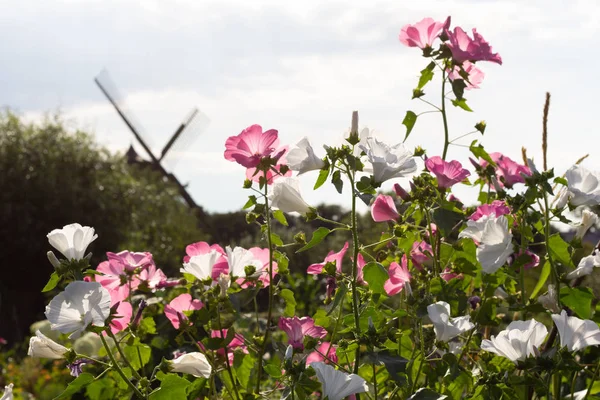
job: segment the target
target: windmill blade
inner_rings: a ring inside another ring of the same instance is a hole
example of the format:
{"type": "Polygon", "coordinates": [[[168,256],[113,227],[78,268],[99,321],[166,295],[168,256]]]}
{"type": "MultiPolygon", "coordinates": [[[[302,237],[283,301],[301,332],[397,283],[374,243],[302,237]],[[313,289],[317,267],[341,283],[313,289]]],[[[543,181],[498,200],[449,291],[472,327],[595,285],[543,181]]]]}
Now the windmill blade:
{"type": "Polygon", "coordinates": [[[162,161],[171,169],[181,160],[182,156],[208,127],[210,123],[210,120],[206,114],[196,108],[197,109],[192,110],[188,116],[172,136],[171,138],[164,148],[159,159],[162,161]]]}
{"type": "Polygon", "coordinates": [[[148,136],[141,127],[141,125],[134,116],[127,106],[123,96],[118,91],[107,70],[105,68],[93,79],[105,96],[114,107],[119,115],[128,127],[154,163],[158,163],[157,159],[151,151],[152,143],[148,136]]]}

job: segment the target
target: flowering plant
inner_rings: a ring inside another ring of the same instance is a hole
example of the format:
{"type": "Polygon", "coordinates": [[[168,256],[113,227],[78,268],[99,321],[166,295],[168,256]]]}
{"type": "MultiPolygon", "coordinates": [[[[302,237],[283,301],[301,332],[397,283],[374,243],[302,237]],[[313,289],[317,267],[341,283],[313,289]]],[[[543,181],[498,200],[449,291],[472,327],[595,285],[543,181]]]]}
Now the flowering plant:
{"type": "Polygon", "coordinates": [[[47,306],[48,329],[30,338],[30,356],[64,360],[75,377],[60,399],[83,390],[89,398],[185,399],[190,398],[229,398],[237,400],[263,398],[340,400],[348,397],[376,399],[533,399],[586,398],[600,390],[598,383],[600,331],[594,296],[585,279],[600,263],[597,251],[586,254],[581,240],[598,218],[587,208],[574,238],[567,242],[551,227],[552,222],[570,223],[569,209],[600,206],[599,175],[576,165],[561,178],[548,168],[545,151],[540,171],[523,149],[523,164],[497,152],[489,153],[475,140],[468,147],[473,155],[471,171],[458,160],[448,160],[450,146],[467,135],[485,132],[485,122],[476,123],[474,131],[450,140],[446,101],[470,113],[464,93],[482,85],[481,62],[503,63],[500,57],[474,28],[472,38],[462,28],[428,18],[401,29],[400,42],[420,49],[429,62],[422,71],[412,96],[434,108],[419,114],[409,110],[404,117],[407,140],[418,118],[429,112],[440,113],[443,126],[443,154],[428,154],[421,146],[411,151],[402,142],[388,143],[363,129],[359,134],[357,111],[343,144],[316,151],[306,137],[291,149],[281,145],[278,131],[253,125],[226,140],[224,158],[246,169],[244,187],[252,192],[244,206],[248,223],[260,225],[263,241],[258,247],[225,246],[200,242],[188,245],[179,277],[166,277],[148,252],[107,253],[107,260],[91,270],[87,248],[96,237],[92,228],[73,224],[48,234],[49,241],[65,258],[60,261],[52,251],[47,256],[56,269],[44,291],[61,290],[47,306]],[[316,173],[315,191],[329,180],[338,192],[348,197],[350,220],[326,219],[302,197],[298,176],[290,177],[295,172],[304,180],[316,173]],[[309,315],[298,313],[301,290],[290,277],[291,268],[300,269],[320,282],[321,299],[309,299],[316,310],[309,315]],[[340,237],[346,244],[330,251],[322,262],[308,265],[290,265],[289,252],[306,252],[322,244],[327,236],[340,237]],[[321,224],[309,237],[300,231],[289,244],[274,232],[275,223],[293,229],[288,220],[291,212],[321,224]],[[358,202],[364,202],[383,232],[376,242],[365,242],[357,215],[358,202]],[[456,185],[469,185],[477,192],[478,206],[466,206],[451,193],[456,185]],[[440,74],[441,105],[425,100],[424,87],[440,74]],[[383,184],[400,178],[410,179],[410,192],[396,182],[393,194],[378,193],[383,184]]]}

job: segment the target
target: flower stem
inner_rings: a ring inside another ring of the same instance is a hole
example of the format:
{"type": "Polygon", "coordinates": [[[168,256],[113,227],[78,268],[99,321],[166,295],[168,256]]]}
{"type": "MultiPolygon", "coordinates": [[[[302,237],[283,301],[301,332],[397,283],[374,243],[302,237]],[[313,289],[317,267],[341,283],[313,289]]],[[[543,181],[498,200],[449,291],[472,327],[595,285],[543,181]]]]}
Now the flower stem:
{"type": "Polygon", "coordinates": [[[446,74],[446,70],[442,68],[442,86],[441,107],[441,111],[444,128],[444,146],[442,155],[442,159],[445,160],[446,158],[448,147],[450,143],[449,136],[449,132],[446,111],[446,107],[445,102],[446,98],[445,94],[446,74]]]}
{"type": "MultiPolygon", "coordinates": [[[[351,172],[349,167],[347,167],[347,172],[350,182],[352,198],[351,221],[351,226],[353,246],[352,273],[352,279],[351,283],[353,303],[352,304],[355,322],[355,336],[359,339],[361,334],[359,310],[359,299],[357,287],[358,265],[358,256],[360,248],[358,238],[358,234],[356,208],[356,199],[354,179],[354,174],[351,172]]],[[[360,343],[359,343],[356,350],[355,357],[355,362],[353,371],[356,375],[358,373],[360,352],[360,343]]],[[[358,395],[357,398],[359,400],[358,395]]]]}
{"type": "Polygon", "coordinates": [[[561,307],[560,296],[560,280],[558,272],[557,267],[554,262],[553,258],[550,251],[548,243],[550,235],[550,218],[549,216],[550,212],[549,207],[548,196],[546,192],[544,192],[544,217],[545,221],[544,228],[545,244],[548,261],[550,264],[552,272],[556,287],[557,299],[558,306],[561,307]]]}
{"type": "Polygon", "coordinates": [[[105,336],[101,334],[99,335],[104,346],[110,359],[112,364],[111,368],[115,369],[117,372],[133,391],[136,396],[140,399],[145,399],[145,397],[139,390],[126,376],[121,368],[118,364],[109,346],[104,337],[105,336]]]}
{"type": "MultiPolygon", "coordinates": [[[[227,346],[224,346],[225,362],[227,371],[229,376],[231,380],[231,383],[234,389],[236,399],[239,400],[240,396],[238,390],[231,368],[229,361],[229,357],[228,350],[227,346]]],[[[222,331],[221,324],[221,316],[219,308],[219,305],[217,305],[218,324],[218,328],[220,333],[221,338],[224,338],[223,329],[222,331]]]]}
{"type": "Polygon", "coordinates": [[[583,400],[587,400],[588,397],[591,391],[596,378],[597,377],[600,370],[600,361],[599,361],[589,384],[583,400]]]}
{"type": "Polygon", "coordinates": [[[266,327],[262,345],[259,354],[258,362],[259,364],[255,393],[258,394],[260,390],[260,385],[262,377],[262,360],[265,353],[270,331],[270,327],[272,316],[273,299],[274,295],[273,282],[273,248],[271,236],[271,220],[268,195],[268,185],[267,172],[266,169],[264,173],[265,177],[265,190],[264,194],[265,202],[265,217],[267,229],[267,237],[269,253],[269,265],[268,269],[269,277],[269,286],[268,309],[266,327]]]}
{"type": "Polygon", "coordinates": [[[112,338],[115,343],[115,346],[122,359],[123,359],[127,366],[128,367],[132,370],[132,372],[136,379],[140,380],[142,378],[141,376],[132,366],[122,350],[117,339],[114,334],[110,328],[108,328],[107,331],[108,335],[112,338]]]}

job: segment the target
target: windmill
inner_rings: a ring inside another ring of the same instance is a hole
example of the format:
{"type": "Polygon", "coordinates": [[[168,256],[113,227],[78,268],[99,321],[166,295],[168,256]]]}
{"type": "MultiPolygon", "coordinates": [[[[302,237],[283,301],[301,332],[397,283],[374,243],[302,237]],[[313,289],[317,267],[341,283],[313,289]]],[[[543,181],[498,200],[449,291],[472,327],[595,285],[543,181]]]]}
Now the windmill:
{"type": "MultiPolygon", "coordinates": [[[[128,111],[124,101],[110,77],[107,71],[103,70],[94,79],[96,84],[115,109],[132,133],[136,139],[149,156],[151,161],[146,163],[150,164],[153,168],[161,172],[164,177],[175,184],[178,188],[181,195],[190,208],[197,210],[200,214],[204,214],[202,208],[196,204],[184,185],[172,174],[165,169],[161,163],[165,162],[172,165],[177,161],[176,157],[177,151],[189,147],[206,128],[209,122],[209,118],[196,107],[190,112],[171,136],[158,157],[152,151],[149,145],[148,138],[143,138],[140,127],[130,111],[128,111]],[[169,157],[172,153],[176,156],[169,157]]],[[[129,159],[141,162],[132,146],[128,152],[129,159]]]]}

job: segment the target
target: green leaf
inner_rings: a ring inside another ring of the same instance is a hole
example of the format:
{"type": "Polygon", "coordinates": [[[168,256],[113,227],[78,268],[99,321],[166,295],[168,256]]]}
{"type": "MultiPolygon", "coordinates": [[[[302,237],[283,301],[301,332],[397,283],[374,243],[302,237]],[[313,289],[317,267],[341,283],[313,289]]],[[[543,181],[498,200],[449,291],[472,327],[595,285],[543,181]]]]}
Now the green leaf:
{"type": "Polygon", "coordinates": [[[560,184],[564,186],[568,186],[568,182],[565,178],[561,177],[557,177],[552,181],[556,184],[560,184]]]}
{"type": "Polygon", "coordinates": [[[474,111],[467,105],[465,97],[459,100],[457,99],[452,100],[452,104],[457,107],[459,107],[466,111],[470,112],[474,111]]]}
{"type": "Polygon", "coordinates": [[[544,286],[547,280],[550,275],[551,270],[551,266],[549,262],[547,261],[546,261],[543,266],[541,270],[540,275],[537,282],[535,287],[530,296],[530,300],[531,300],[535,299],[541,290],[544,286]]]}
{"type": "Polygon", "coordinates": [[[314,231],[313,235],[310,241],[304,246],[297,251],[295,252],[298,253],[307,250],[313,247],[321,242],[331,231],[328,229],[324,227],[320,227],[315,231],[314,231]]]}
{"type": "Polygon", "coordinates": [[[326,314],[328,317],[341,303],[341,302],[346,294],[348,290],[348,289],[346,285],[342,285],[337,288],[336,294],[332,303],[326,314]]]}
{"type": "Polygon", "coordinates": [[[70,399],[73,395],[77,393],[83,388],[89,384],[94,381],[94,376],[89,373],[81,373],[78,377],[71,381],[63,393],[58,396],[54,398],[54,400],[63,399],[70,399]]]}
{"type": "Polygon", "coordinates": [[[476,146],[477,140],[474,140],[471,144],[469,148],[471,152],[477,159],[481,158],[483,159],[493,166],[496,166],[495,162],[493,161],[489,155],[484,149],[484,147],[480,144],[476,146]]]}
{"type": "Polygon", "coordinates": [[[569,245],[559,236],[561,235],[557,233],[552,235],[548,238],[547,243],[548,250],[550,254],[553,259],[568,267],[575,268],[574,264],[573,264],[569,250],[569,245]]]}
{"type": "Polygon", "coordinates": [[[54,271],[51,275],[49,280],[42,290],[42,292],[46,292],[50,291],[55,288],[60,281],[60,277],[56,271],[54,271]]]}
{"type": "Polygon", "coordinates": [[[462,220],[463,216],[456,212],[443,208],[438,208],[432,213],[433,220],[444,236],[449,234],[456,225],[462,220]]]}
{"type": "Polygon", "coordinates": [[[386,270],[380,263],[374,262],[369,262],[363,269],[364,279],[369,285],[369,289],[375,293],[385,294],[384,284],[389,278],[388,272],[386,270]]]}
{"type": "Polygon", "coordinates": [[[284,214],[281,210],[273,210],[273,217],[284,226],[288,226],[288,223],[284,214]]]}
{"type": "Polygon", "coordinates": [[[441,400],[447,398],[447,396],[444,396],[437,393],[430,389],[426,388],[422,388],[418,390],[417,390],[413,395],[408,398],[408,400],[441,400]]]}
{"type": "Polygon", "coordinates": [[[279,235],[276,234],[272,232],[270,236],[272,244],[276,246],[283,246],[284,243],[283,242],[279,235]]]}
{"type": "Polygon", "coordinates": [[[339,194],[340,193],[341,195],[343,188],[343,182],[341,179],[341,174],[339,170],[337,170],[333,173],[332,178],[332,183],[335,187],[339,194]]]}
{"type": "Polygon", "coordinates": [[[326,181],[329,174],[329,169],[322,169],[324,170],[320,170],[319,175],[316,182],[315,183],[313,190],[315,190],[322,186],[326,181]]]}
{"type": "Polygon", "coordinates": [[[130,363],[132,368],[139,370],[149,362],[151,357],[151,349],[148,345],[141,343],[135,343],[137,344],[129,345],[124,347],[123,351],[130,363]]]}
{"type": "Polygon", "coordinates": [[[452,81],[452,90],[458,101],[463,100],[464,91],[466,87],[466,82],[462,79],[456,79],[452,81]]]}
{"type": "Polygon", "coordinates": [[[402,124],[406,126],[407,129],[405,135],[404,141],[406,141],[413,128],[415,124],[417,119],[417,115],[412,111],[407,111],[403,121],[402,124]]]}
{"type": "Polygon", "coordinates": [[[187,400],[187,389],[191,383],[187,380],[175,374],[167,374],[162,376],[160,388],[152,392],[149,397],[150,400],[187,400]]]}
{"type": "Polygon", "coordinates": [[[272,377],[276,379],[280,379],[282,375],[281,371],[281,367],[277,365],[269,363],[269,364],[264,365],[264,369],[267,374],[272,377]]]}
{"type": "Polygon", "coordinates": [[[576,288],[571,288],[566,286],[561,288],[560,295],[561,302],[575,312],[577,316],[583,319],[587,319],[591,318],[592,312],[591,304],[594,297],[593,293],[591,289],[578,287],[576,288]]]}
{"type": "Polygon", "coordinates": [[[295,314],[296,300],[295,302],[294,294],[291,290],[287,289],[283,289],[280,293],[280,296],[284,299],[285,303],[284,316],[289,317],[293,317],[295,314]]]}
{"type": "Polygon", "coordinates": [[[234,369],[240,383],[244,388],[248,389],[251,384],[251,379],[252,372],[255,367],[260,367],[257,362],[256,358],[250,354],[235,353],[234,360],[234,369]]]}
{"type": "Polygon", "coordinates": [[[434,75],[435,63],[431,62],[426,68],[421,71],[421,74],[419,80],[418,85],[416,89],[421,90],[428,82],[432,80],[434,75]]]}
{"type": "Polygon", "coordinates": [[[248,200],[243,207],[243,209],[246,209],[251,207],[256,204],[256,196],[252,195],[250,195],[248,199],[248,200]]]}

